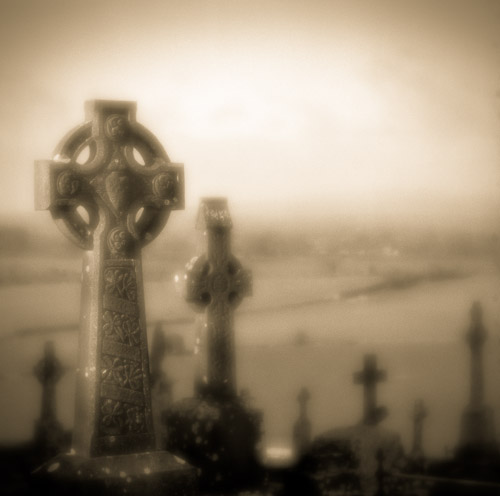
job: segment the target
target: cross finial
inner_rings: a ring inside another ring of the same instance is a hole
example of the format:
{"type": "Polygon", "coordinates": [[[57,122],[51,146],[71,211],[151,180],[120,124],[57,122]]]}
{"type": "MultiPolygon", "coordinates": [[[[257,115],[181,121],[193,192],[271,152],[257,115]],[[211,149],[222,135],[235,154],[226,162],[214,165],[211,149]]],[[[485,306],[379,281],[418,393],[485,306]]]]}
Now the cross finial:
{"type": "Polygon", "coordinates": [[[387,414],[385,407],[378,407],[376,403],[376,386],[378,382],[386,381],[386,372],[377,368],[377,362],[376,355],[372,354],[366,354],[364,357],[364,367],[362,371],[354,373],[354,382],[357,384],[362,384],[364,387],[364,410],[363,423],[367,425],[374,425],[381,421],[387,414]]]}
{"type": "MultiPolygon", "coordinates": [[[[202,381],[201,389],[214,396],[235,396],[236,386],[234,358],[233,311],[241,302],[243,298],[251,293],[251,273],[243,268],[239,261],[231,254],[230,233],[232,223],[227,204],[227,198],[202,198],[198,213],[197,228],[203,232],[206,239],[206,253],[191,260],[186,267],[184,298],[197,312],[205,312],[205,322],[201,330],[202,336],[198,336],[199,341],[206,341],[206,365],[201,367],[202,381]]],[[[197,348],[199,354],[203,353],[203,345],[197,348]]]]}

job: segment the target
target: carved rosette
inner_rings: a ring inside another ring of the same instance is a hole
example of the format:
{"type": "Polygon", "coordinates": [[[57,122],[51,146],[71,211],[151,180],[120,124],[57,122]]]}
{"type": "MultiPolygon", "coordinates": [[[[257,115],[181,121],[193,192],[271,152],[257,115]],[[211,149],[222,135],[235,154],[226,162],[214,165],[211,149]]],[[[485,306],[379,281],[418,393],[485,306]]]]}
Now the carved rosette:
{"type": "Polygon", "coordinates": [[[144,377],[142,350],[142,342],[145,330],[141,328],[139,313],[136,276],[134,265],[112,265],[104,270],[104,289],[102,323],[102,353],[100,363],[100,404],[98,426],[98,431],[101,436],[122,436],[130,434],[148,434],[146,396],[144,377]]]}
{"type": "Polygon", "coordinates": [[[57,180],[57,190],[60,195],[67,198],[74,196],[78,192],[80,188],[80,182],[78,178],[74,175],[72,171],[64,171],[58,175],[57,180]]]}
{"type": "Polygon", "coordinates": [[[107,137],[113,141],[121,141],[125,139],[127,135],[127,122],[126,118],[122,115],[118,114],[112,114],[106,119],[105,124],[105,132],[107,137]]]}

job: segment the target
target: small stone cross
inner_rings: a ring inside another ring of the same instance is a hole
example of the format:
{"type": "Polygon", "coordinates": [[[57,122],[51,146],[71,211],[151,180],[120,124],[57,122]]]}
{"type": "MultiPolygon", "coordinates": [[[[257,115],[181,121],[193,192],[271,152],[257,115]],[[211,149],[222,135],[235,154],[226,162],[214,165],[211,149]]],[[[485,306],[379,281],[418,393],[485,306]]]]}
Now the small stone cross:
{"type": "Polygon", "coordinates": [[[426,406],[422,400],[417,400],[415,403],[413,413],[413,419],[414,429],[412,453],[413,458],[423,457],[422,439],[423,427],[423,420],[427,417],[428,413],[426,406]]]}
{"type": "Polygon", "coordinates": [[[153,135],[136,121],[136,103],[96,100],[86,103],[87,122],[66,135],[55,150],[53,160],[36,162],[36,208],[49,210],[57,225],[68,238],[85,250],[83,262],[81,311],[73,447],[77,454],[88,457],[145,452],[155,448],[155,438],[152,419],[149,368],[142,276],[141,248],[156,237],[165,225],[171,210],[183,208],[183,165],[171,163],[162,146],[153,135]]]}
{"type": "Polygon", "coordinates": [[[35,441],[41,449],[49,452],[58,448],[58,442],[63,432],[61,424],[58,422],[56,412],[56,385],[64,373],[64,369],[55,354],[54,344],[51,340],[45,343],[44,356],[34,368],[34,373],[42,386],[42,397],[40,417],[36,424],[35,441]]]}
{"type": "Polygon", "coordinates": [[[382,370],[377,369],[377,364],[376,355],[372,354],[366,354],[364,357],[364,368],[362,371],[354,373],[354,382],[357,384],[362,384],[364,387],[364,410],[363,423],[366,425],[375,425],[385,417],[386,411],[384,407],[378,407],[376,399],[376,387],[377,383],[386,380],[386,372],[382,370]]]}
{"type": "Polygon", "coordinates": [[[483,360],[483,347],[487,337],[487,333],[482,320],[483,311],[480,302],[476,301],[473,304],[470,311],[471,317],[471,322],[469,330],[466,336],[471,352],[471,364],[470,368],[471,372],[470,391],[470,406],[479,408],[483,405],[484,395],[483,360]]]}
{"type": "MultiPolygon", "coordinates": [[[[205,312],[205,322],[202,331],[206,333],[206,363],[201,366],[202,383],[200,393],[210,395],[217,398],[234,397],[236,393],[235,362],[233,319],[233,311],[241,302],[244,296],[251,294],[251,272],[243,269],[240,263],[231,253],[230,240],[231,221],[226,198],[204,198],[201,202],[198,214],[197,229],[202,230],[206,239],[206,253],[191,260],[186,266],[185,285],[185,298],[198,312],[205,312]]],[[[200,355],[203,347],[197,347],[200,355]]],[[[199,362],[204,358],[199,356],[199,362]]]]}

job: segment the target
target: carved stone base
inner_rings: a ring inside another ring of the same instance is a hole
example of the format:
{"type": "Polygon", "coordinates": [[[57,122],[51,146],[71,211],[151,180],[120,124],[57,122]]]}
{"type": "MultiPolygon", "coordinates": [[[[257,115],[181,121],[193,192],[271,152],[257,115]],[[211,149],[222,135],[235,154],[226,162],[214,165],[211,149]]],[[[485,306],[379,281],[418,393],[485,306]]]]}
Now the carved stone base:
{"type": "Polygon", "coordinates": [[[237,488],[250,487],[258,481],[260,473],[256,450],[261,434],[260,427],[262,418],[260,412],[247,408],[237,397],[223,401],[211,399],[192,398],[178,401],[165,412],[163,420],[167,428],[167,449],[184,457],[197,468],[201,469],[200,484],[201,488],[216,488],[221,489],[227,487],[237,488]]]}
{"type": "Polygon", "coordinates": [[[70,454],[60,454],[36,470],[33,474],[33,487],[31,494],[71,495],[94,496],[101,495],[112,496],[120,494],[147,496],[158,496],[167,494],[171,496],[192,496],[196,494],[197,488],[197,480],[195,470],[183,460],[165,451],[157,451],[134,454],[88,458],[70,454]]]}
{"type": "Polygon", "coordinates": [[[495,447],[495,438],[494,417],[493,410],[486,406],[478,408],[468,407],[462,415],[461,434],[459,451],[467,450],[484,450],[489,451],[495,447]]]}

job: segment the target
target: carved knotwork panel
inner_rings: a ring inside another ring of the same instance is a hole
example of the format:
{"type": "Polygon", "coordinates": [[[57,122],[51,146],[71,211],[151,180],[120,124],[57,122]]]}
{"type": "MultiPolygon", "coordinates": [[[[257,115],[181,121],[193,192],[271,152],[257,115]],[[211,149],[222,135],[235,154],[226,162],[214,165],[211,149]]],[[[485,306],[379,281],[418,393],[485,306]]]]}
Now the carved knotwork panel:
{"type": "Polygon", "coordinates": [[[100,405],[98,413],[98,430],[101,436],[114,436],[148,432],[146,418],[147,414],[145,382],[147,376],[144,367],[143,348],[146,330],[142,328],[139,312],[137,281],[134,262],[116,262],[108,261],[109,266],[104,269],[103,286],[102,340],[100,363],[100,405]]]}

